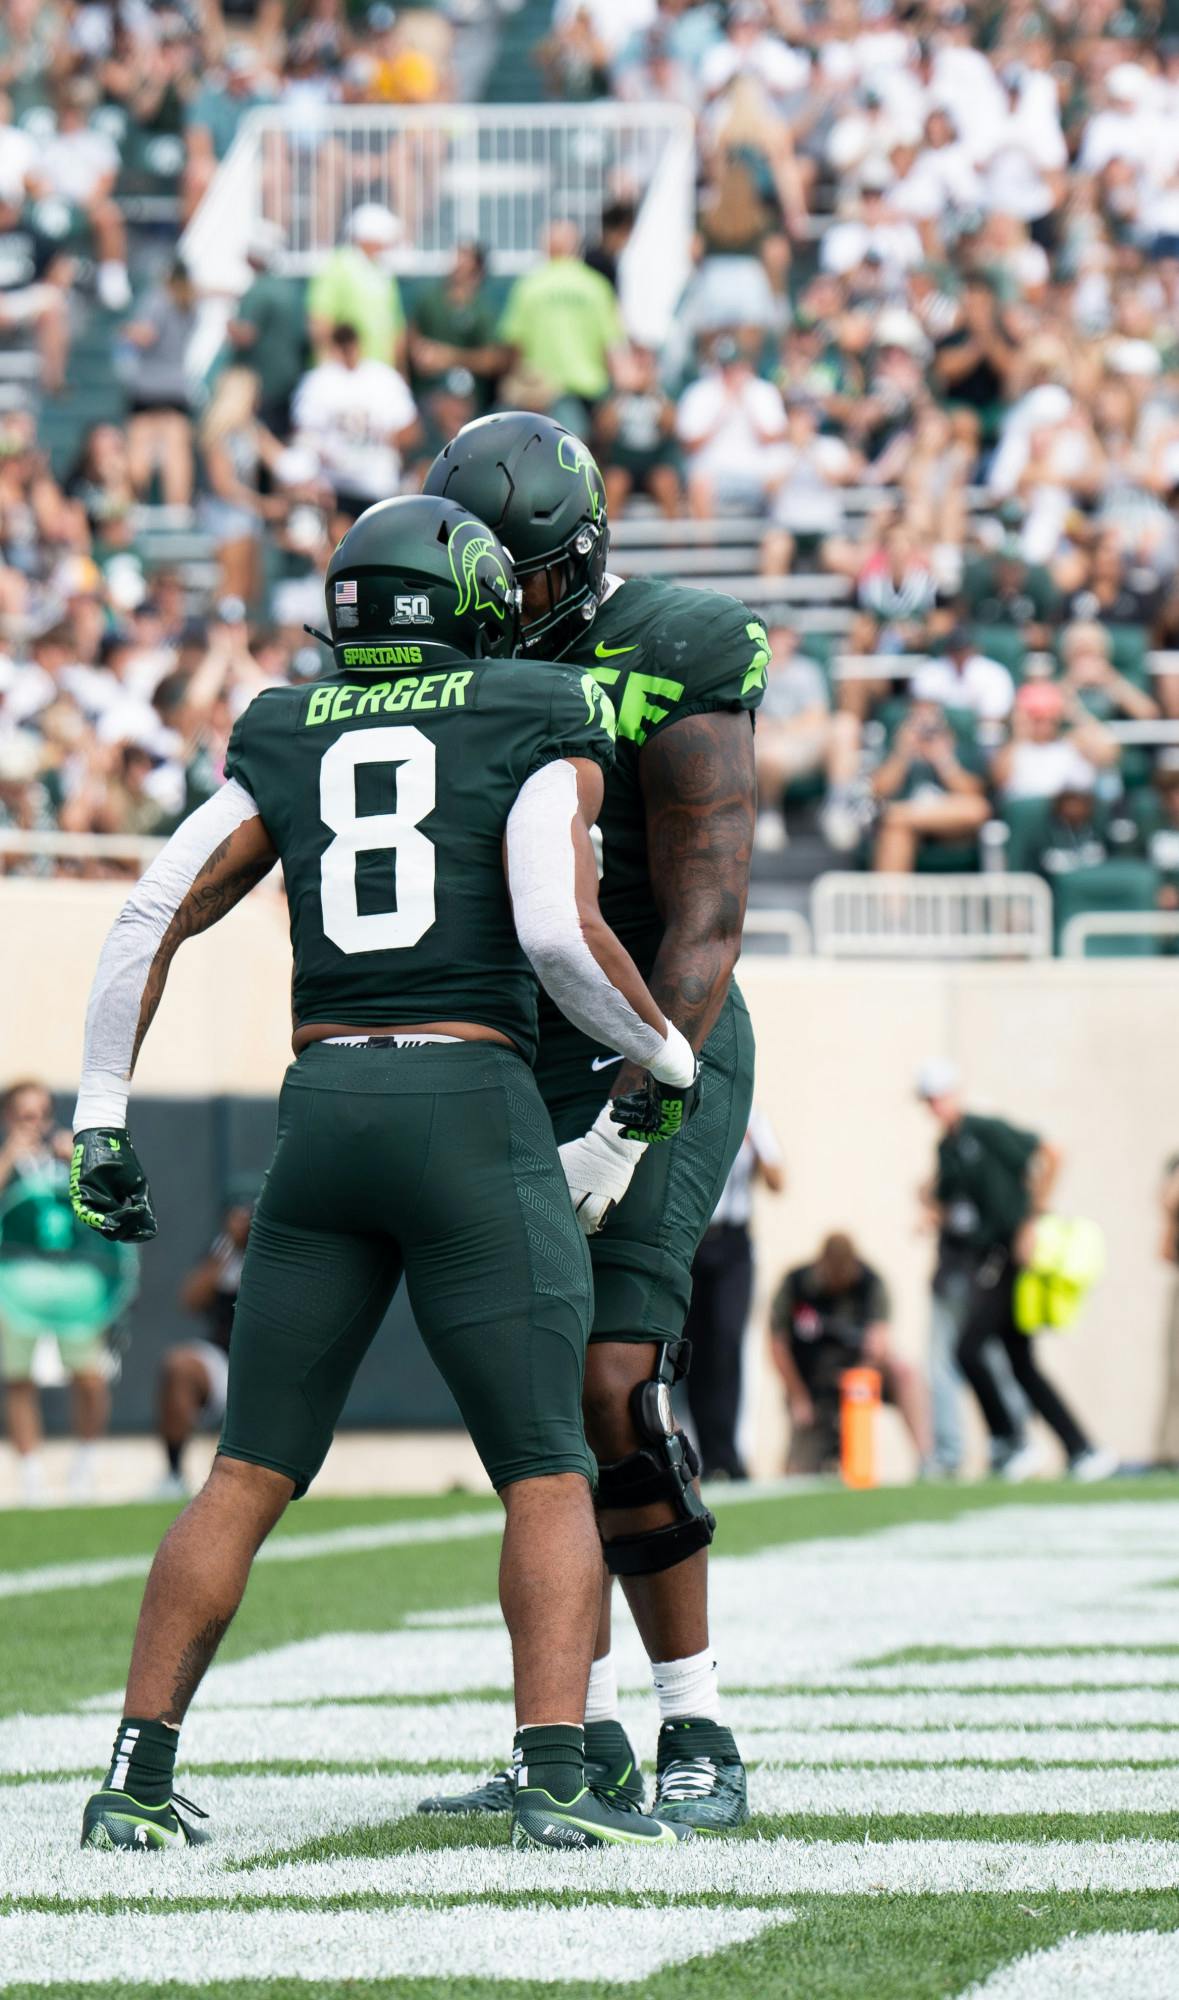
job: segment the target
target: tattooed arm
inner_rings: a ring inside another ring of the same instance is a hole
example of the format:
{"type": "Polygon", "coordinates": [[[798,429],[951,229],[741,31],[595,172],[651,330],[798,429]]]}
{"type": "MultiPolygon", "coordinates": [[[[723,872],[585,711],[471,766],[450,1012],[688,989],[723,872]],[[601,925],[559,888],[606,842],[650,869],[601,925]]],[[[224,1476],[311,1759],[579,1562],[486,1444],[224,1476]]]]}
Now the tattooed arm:
{"type": "Polygon", "coordinates": [[[82,1080],[74,1122],[75,1131],[89,1127],[118,1128],[125,1124],[129,1083],[142,1042],[158,1008],[172,959],[181,943],[218,923],[270,870],[277,856],[251,795],[233,779],[183,823],[132,892],[105,941],[91,991],[86,1020],[82,1080]]]}
{"type": "MultiPolygon", "coordinates": [[[[660,1008],[699,1052],[719,1016],[740,950],[756,810],[753,735],[749,714],[743,712],[707,712],[675,722],[653,736],[640,753],[639,771],[645,801],[649,869],[654,897],[664,922],[663,937],[647,983],[660,1008]]],[[[635,1071],[626,1070],[613,1086],[620,1093],[634,1087],[635,1071]]]]}

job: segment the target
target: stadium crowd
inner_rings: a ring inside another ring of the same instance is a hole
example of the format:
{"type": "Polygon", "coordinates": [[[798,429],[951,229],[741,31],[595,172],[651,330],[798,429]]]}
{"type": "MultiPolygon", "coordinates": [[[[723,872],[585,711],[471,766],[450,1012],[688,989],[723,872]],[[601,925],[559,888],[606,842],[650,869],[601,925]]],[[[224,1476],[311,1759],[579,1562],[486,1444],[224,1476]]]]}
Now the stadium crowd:
{"type": "MultiPolygon", "coordinates": [[[[195,379],[189,357],[200,304],[174,243],[249,108],[279,103],[315,132],[324,106],[428,101],[463,87],[458,30],[465,18],[317,1],[292,7],[12,4],[0,40],[0,343],[33,350],[36,369],[0,416],[0,827],[147,834],[165,831],[217,781],[233,716],[267,680],[314,675],[319,572],[340,529],[376,497],[413,487],[446,435],[494,406],[543,408],[588,436],[604,464],[613,516],[746,517],[774,654],[759,740],[763,849],[781,848],[793,810],[810,805],[832,851],[887,871],[1004,865],[1041,872],[1067,897],[1179,909],[1179,757],[1165,725],[1179,721],[1179,346],[1179,44],[1151,5],[780,0],[559,0],[536,53],[536,85],[563,99],[667,100],[692,111],[700,147],[696,263],[671,339],[657,354],[629,338],[615,290],[640,190],[620,180],[595,243],[557,221],[534,268],[509,286],[477,245],[461,245],[444,280],[399,284],[392,268],[406,224],[386,203],[359,198],[332,220],[340,243],[306,286],[284,274],[283,172],[249,247],[250,276],[213,365],[195,379]],[[109,418],[89,425],[66,464],[41,449],[39,419],[69,387],[71,342],[83,320],[109,339],[114,383],[109,418]],[[160,507],[204,539],[203,581],[145,552],[160,507]],[[169,254],[135,223],[134,175],[157,170],[176,198],[169,254]],[[790,582],[808,572],[828,581],[839,614],[826,625],[791,617],[790,582]]],[[[12,856],[0,866],[49,871],[66,863],[12,856]]]]}

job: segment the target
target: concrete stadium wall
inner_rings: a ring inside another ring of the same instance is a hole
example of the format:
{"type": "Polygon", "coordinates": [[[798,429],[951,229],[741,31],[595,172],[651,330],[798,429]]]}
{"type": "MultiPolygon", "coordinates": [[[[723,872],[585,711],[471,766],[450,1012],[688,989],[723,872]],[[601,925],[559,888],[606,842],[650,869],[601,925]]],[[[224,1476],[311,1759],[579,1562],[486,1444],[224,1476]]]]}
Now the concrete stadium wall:
{"type": "MultiPolygon", "coordinates": [[[[899,1344],[916,1358],[925,1352],[930,1239],[916,1233],[915,1188],[930,1168],[935,1130],[910,1093],[912,1072],[923,1057],[945,1053],[962,1064],[972,1105],[1031,1125],[1066,1150],[1059,1206],[1098,1218],[1108,1232],[1109,1272],[1077,1332],[1050,1341],[1046,1364],[1096,1433],[1130,1457],[1150,1454],[1161,1389],[1168,1270],[1158,1261],[1155,1193],[1161,1162],[1179,1143],[1179,976],[1168,962],[1106,960],[1029,965],[898,966],[751,958],[741,971],[760,1041],[758,1099],[774,1120],[788,1158],[789,1184],[785,1198],[759,1202],[759,1314],[751,1340],[751,1398],[758,1470],[777,1470],[785,1436],[779,1396],[762,1363],[765,1296],[782,1268],[809,1255],[828,1228],[848,1227],[894,1288],[899,1344]]],[[[264,888],[208,936],[182,950],[140,1065],[138,1092],[162,1098],[275,1094],[288,1056],[289,954],[282,897],[264,888]]],[[[76,1078],[85,996],[100,942],[122,899],[114,884],[0,881],[6,976],[0,983],[0,1073],[39,1072],[58,1090],[71,1090],[76,1078]]],[[[907,1458],[890,1417],[886,1462],[902,1470],[907,1458]]]]}

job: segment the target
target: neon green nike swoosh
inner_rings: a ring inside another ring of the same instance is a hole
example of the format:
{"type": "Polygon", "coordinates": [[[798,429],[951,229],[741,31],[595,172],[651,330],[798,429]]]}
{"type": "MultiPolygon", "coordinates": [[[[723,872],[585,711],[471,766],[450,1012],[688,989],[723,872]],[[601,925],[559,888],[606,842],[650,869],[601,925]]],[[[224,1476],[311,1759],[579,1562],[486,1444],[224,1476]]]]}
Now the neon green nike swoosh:
{"type": "Polygon", "coordinates": [[[607,647],[599,642],[595,649],[595,657],[599,659],[605,659],[628,653],[638,649],[637,644],[618,647],[607,647]]]}

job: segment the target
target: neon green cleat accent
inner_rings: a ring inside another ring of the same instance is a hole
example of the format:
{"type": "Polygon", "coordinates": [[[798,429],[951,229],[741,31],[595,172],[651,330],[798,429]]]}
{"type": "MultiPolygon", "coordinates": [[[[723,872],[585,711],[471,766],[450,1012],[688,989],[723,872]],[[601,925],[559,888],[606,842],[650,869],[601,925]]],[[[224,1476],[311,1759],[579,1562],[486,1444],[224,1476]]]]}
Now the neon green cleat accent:
{"type": "Polygon", "coordinates": [[[81,1847],[99,1850],[127,1849],[148,1852],[179,1845],[206,1843],[211,1837],[208,1832],[187,1822],[175,1809],[178,1804],[201,1820],[208,1816],[189,1801],[180,1798],[161,1806],[145,1805],[121,1791],[104,1790],[92,1795],[84,1810],[81,1847]]]}
{"type": "Polygon", "coordinates": [[[641,1848],[672,1847],[694,1836],[691,1827],[671,1825],[645,1816],[628,1807],[617,1807],[586,1785],[567,1802],[560,1801],[539,1786],[516,1789],[510,1843],[517,1849],[536,1847],[581,1850],[611,1845],[641,1848]]]}
{"type": "Polygon", "coordinates": [[[677,1719],[662,1723],[658,1742],[655,1811],[666,1822],[708,1833],[722,1833],[747,1823],[749,1815],[746,1774],[730,1729],[704,1718],[677,1719]]]}
{"type": "MultiPolygon", "coordinates": [[[[617,1720],[585,1724],[585,1772],[587,1784],[610,1804],[641,1812],[645,1787],[635,1753],[621,1725],[617,1720]]],[[[428,1815],[511,1814],[516,1786],[513,1771],[507,1767],[463,1795],[434,1795],[421,1800],[416,1811],[428,1815]]]]}

